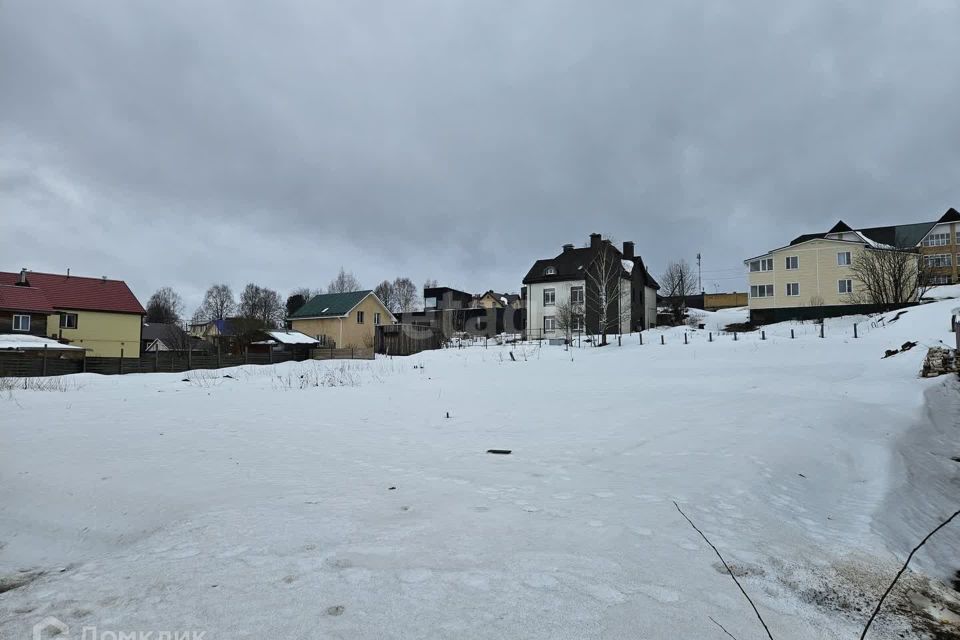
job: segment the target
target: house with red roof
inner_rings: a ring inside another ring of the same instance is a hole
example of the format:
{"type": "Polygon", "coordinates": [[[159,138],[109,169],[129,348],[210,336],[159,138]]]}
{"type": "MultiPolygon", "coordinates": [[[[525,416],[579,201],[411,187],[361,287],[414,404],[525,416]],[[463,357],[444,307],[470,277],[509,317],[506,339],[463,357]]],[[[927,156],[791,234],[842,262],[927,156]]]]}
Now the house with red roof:
{"type": "Polygon", "coordinates": [[[98,357],[139,357],[144,309],[125,282],[119,280],[34,272],[24,269],[19,272],[0,272],[0,334],[23,334],[49,337],[64,343],[86,348],[88,355],[98,357]]]}

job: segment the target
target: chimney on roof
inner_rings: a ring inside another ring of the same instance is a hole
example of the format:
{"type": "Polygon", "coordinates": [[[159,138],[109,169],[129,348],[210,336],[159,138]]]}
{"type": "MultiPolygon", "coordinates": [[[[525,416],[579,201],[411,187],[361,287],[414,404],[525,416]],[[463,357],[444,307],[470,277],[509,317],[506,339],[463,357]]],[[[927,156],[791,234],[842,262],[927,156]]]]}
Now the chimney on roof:
{"type": "Polygon", "coordinates": [[[70,268],[67,268],[66,273],[67,278],[71,277],[70,276],[70,268]]]}
{"type": "Polygon", "coordinates": [[[601,233],[590,233],[590,248],[593,249],[599,248],[601,241],[601,233]]]}
{"type": "Polygon", "coordinates": [[[622,245],[623,249],[622,252],[624,260],[625,259],[633,260],[634,256],[634,251],[635,249],[633,241],[624,241],[622,245]]]}
{"type": "Polygon", "coordinates": [[[105,276],[102,276],[102,283],[106,283],[107,279],[107,276],[103,275],[105,276]]]}
{"type": "Polygon", "coordinates": [[[565,252],[570,251],[574,249],[574,245],[572,244],[565,244],[562,246],[563,252],[565,252]]]}
{"type": "Polygon", "coordinates": [[[16,284],[20,286],[30,286],[27,278],[27,268],[22,268],[20,273],[16,284]]]}

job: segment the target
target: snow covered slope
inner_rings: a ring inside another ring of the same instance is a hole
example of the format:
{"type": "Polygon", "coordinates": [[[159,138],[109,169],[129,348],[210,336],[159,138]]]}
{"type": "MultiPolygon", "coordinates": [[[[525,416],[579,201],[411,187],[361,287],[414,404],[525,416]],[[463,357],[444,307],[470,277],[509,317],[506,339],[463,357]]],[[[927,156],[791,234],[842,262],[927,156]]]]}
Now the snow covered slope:
{"type": "MultiPolygon", "coordinates": [[[[77,639],[83,626],[115,631],[204,630],[207,638],[722,638],[711,616],[739,638],[761,637],[754,615],[710,550],[673,507],[675,499],[731,561],[778,639],[856,637],[870,606],[914,543],[955,507],[957,383],[947,379],[918,379],[925,346],[948,342],[951,299],[883,317],[828,319],[822,340],[814,324],[785,323],[734,338],[716,331],[744,314],[737,310],[706,314],[706,330],[658,329],[604,348],[518,347],[477,347],[367,362],[292,364],[173,375],[69,376],[65,392],[10,391],[0,401],[0,577],[28,569],[46,572],[24,586],[0,594],[0,638],[27,638],[32,625],[49,615],[64,621],[77,639]],[[884,360],[880,357],[910,339],[921,346],[884,360]],[[490,448],[511,449],[511,455],[487,455],[490,448]]],[[[946,580],[956,568],[960,527],[945,529],[916,560],[925,573],[946,580]]],[[[908,619],[884,615],[871,638],[916,634],[908,619]]],[[[918,573],[909,582],[931,602],[948,596],[918,573]]]]}

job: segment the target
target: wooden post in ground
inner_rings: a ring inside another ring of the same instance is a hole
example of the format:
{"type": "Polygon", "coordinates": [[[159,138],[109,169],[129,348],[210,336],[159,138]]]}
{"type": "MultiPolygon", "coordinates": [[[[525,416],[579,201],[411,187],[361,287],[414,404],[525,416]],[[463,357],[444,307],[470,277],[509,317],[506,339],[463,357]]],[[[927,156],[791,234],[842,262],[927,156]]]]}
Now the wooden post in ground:
{"type": "Polygon", "coordinates": [[[821,321],[820,330],[820,338],[824,338],[824,325],[821,321]]]}
{"type": "Polygon", "coordinates": [[[121,346],[121,350],[119,362],[119,374],[123,375],[123,368],[124,350],[121,346]]]}
{"type": "Polygon", "coordinates": [[[268,350],[269,360],[269,364],[273,364],[274,362],[273,349],[271,346],[268,350]]]}
{"type": "Polygon", "coordinates": [[[795,335],[794,337],[794,329],[791,329],[791,339],[794,339],[795,335]]]}
{"type": "Polygon", "coordinates": [[[219,341],[217,341],[217,369],[222,368],[221,359],[221,345],[219,341]]]}
{"type": "Polygon", "coordinates": [[[663,334],[661,334],[661,345],[665,345],[665,338],[663,334]]]}
{"type": "Polygon", "coordinates": [[[188,370],[192,370],[192,350],[188,342],[187,349],[187,360],[188,370]]]}
{"type": "Polygon", "coordinates": [[[733,336],[734,341],[737,341],[737,332],[735,332],[734,331],[733,336]]]}
{"type": "Polygon", "coordinates": [[[643,343],[643,335],[642,330],[639,334],[639,343],[642,347],[643,343]]]}
{"type": "Polygon", "coordinates": [[[762,330],[761,333],[761,340],[765,340],[766,339],[765,334],[765,330],[762,330]]]}
{"type": "Polygon", "coordinates": [[[47,375],[47,365],[48,345],[44,344],[42,360],[42,375],[45,376],[47,375]]]}
{"type": "Polygon", "coordinates": [[[243,350],[244,352],[244,364],[249,364],[249,349],[247,345],[245,345],[243,350]]]}
{"type": "Polygon", "coordinates": [[[712,332],[709,332],[708,335],[708,342],[712,342],[712,332]]]}
{"type": "Polygon", "coordinates": [[[686,332],[684,332],[684,343],[685,345],[688,344],[688,336],[686,332]]]}
{"type": "Polygon", "coordinates": [[[854,331],[854,334],[853,336],[856,340],[858,337],[857,323],[854,323],[853,327],[854,331]]]}

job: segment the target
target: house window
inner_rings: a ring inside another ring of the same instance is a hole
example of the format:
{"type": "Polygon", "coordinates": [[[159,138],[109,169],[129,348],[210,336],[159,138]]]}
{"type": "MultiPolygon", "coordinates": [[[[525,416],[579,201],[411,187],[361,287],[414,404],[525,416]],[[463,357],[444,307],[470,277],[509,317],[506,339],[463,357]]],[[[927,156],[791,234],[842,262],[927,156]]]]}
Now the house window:
{"type": "Polygon", "coordinates": [[[571,329],[575,332],[580,332],[584,331],[584,317],[578,314],[573,316],[571,329]]]}
{"type": "Polygon", "coordinates": [[[437,308],[437,297],[426,297],[424,300],[424,307],[428,309],[437,308]]]}
{"type": "Polygon", "coordinates": [[[800,290],[799,283],[786,283],[786,296],[800,296],[800,290]]]}
{"type": "Polygon", "coordinates": [[[380,312],[375,312],[374,317],[374,324],[376,325],[380,325],[381,323],[381,316],[380,312]]]}
{"type": "Polygon", "coordinates": [[[544,316],[544,331],[546,332],[555,331],[557,327],[556,317],[552,316],[544,316]]]}
{"type": "Polygon", "coordinates": [[[544,270],[544,276],[549,276],[556,275],[557,271],[555,267],[552,266],[548,267],[544,270]]]}
{"type": "Polygon", "coordinates": [[[555,288],[543,289],[543,306],[550,306],[555,304],[555,288]]]}
{"type": "Polygon", "coordinates": [[[852,280],[848,279],[842,279],[838,281],[838,294],[848,294],[852,293],[852,280]]]}
{"type": "Polygon", "coordinates": [[[30,315],[13,314],[12,330],[15,331],[28,332],[30,329],[30,323],[31,319],[30,315]]]}
{"type": "Polygon", "coordinates": [[[952,265],[952,254],[934,254],[924,256],[924,262],[927,267],[948,267],[952,265]]]}
{"type": "Polygon", "coordinates": [[[364,322],[364,311],[357,311],[356,316],[356,320],[357,324],[363,324],[364,322]]]}
{"type": "Polygon", "coordinates": [[[837,252],[837,264],[840,266],[850,266],[852,262],[851,252],[837,252]]]}
{"type": "Polygon", "coordinates": [[[930,234],[923,240],[921,244],[928,247],[947,246],[950,242],[950,233],[948,232],[942,233],[930,234]]]}
{"type": "Polygon", "coordinates": [[[945,275],[934,275],[936,276],[931,276],[930,280],[930,284],[935,285],[943,285],[950,284],[950,277],[945,275]]]}
{"type": "Polygon", "coordinates": [[[768,284],[766,285],[752,285],[750,294],[751,298],[774,297],[774,284],[768,284]]]}
{"type": "Polygon", "coordinates": [[[61,329],[76,329],[78,325],[78,315],[75,313],[60,313],[60,323],[59,325],[61,329]]]}
{"type": "Polygon", "coordinates": [[[570,292],[570,300],[571,304],[584,304],[584,286],[572,286],[570,292]]]}
{"type": "Polygon", "coordinates": [[[786,270],[797,270],[799,267],[799,256],[787,256],[785,259],[785,266],[786,270]]]}
{"type": "Polygon", "coordinates": [[[774,268],[773,263],[773,258],[764,259],[756,260],[750,262],[750,272],[760,272],[773,271],[774,268]]]}

